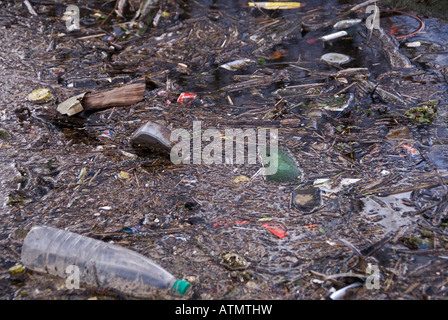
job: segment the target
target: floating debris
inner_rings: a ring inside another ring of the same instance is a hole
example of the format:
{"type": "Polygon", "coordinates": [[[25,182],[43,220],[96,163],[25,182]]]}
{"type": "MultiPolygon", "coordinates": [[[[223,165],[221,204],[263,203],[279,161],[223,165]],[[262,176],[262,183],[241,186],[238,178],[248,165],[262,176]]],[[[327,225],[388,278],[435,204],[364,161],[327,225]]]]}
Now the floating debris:
{"type": "Polygon", "coordinates": [[[129,106],[141,101],[143,97],[146,88],[146,84],[142,82],[138,82],[125,85],[114,89],[96,92],[86,92],[70,98],[57,106],[57,112],[71,116],[84,110],[95,111],[105,109],[112,107],[118,107],[129,106]]]}
{"type": "Polygon", "coordinates": [[[52,97],[50,90],[46,88],[41,88],[33,91],[28,95],[28,99],[30,102],[37,103],[44,103],[49,101],[52,97]]]}
{"type": "Polygon", "coordinates": [[[230,253],[223,254],[222,259],[222,264],[227,268],[230,270],[243,270],[247,269],[250,265],[250,263],[243,257],[236,253],[234,253],[230,252],[230,253]]]}
{"type": "Polygon", "coordinates": [[[181,93],[177,100],[177,103],[184,103],[192,100],[196,98],[197,95],[193,93],[181,93]]]}
{"type": "Polygon", "coordinates": [[[292,203],[295,208],[304,213],[311,213],[313,212],[322,205],[321,190],[315,186],[310,188],[306,188],[295,190],[292,194],[292,203]]]}
{"type": "Polygon", "coordinates": [[[237,60],[226,63],[222,65],[220,65],[220,67],[231,71],[235,71],[242,68],[246,66],[250,63],[252,63],[252,60],[248,59],[239,59],[241,60],[237,60]]]}
{"type": "Polygon", "coordinates": [[[341,105],[329,105],[324,107],[325,110],[334,111],[338,111],[340,112],[344,110],[349,106],[351,105],[354,99],[354,95],[351,93],[350,93],[345,103],[341,105]]]}
{"type": "Polygon", "coordinates": [[[327,53],[322,56],[321,59],[322,60],[330,64],[344,64],[349,62],[350,61],[350,57],[346,55],[337,53],[327,53]]]}
{"type": "Polygon", "coordinates": [[[334,185],[331,179],[327,178],[319,178],[321,179],[316,179],[313,184],[316,187],[325,192],[332,193],[336,193],[342,191],[345,187],[353,184],[360,181],[362,179],[354,178],[344,178],[340,180],[338,184],[334,185]]]}
{"type": "Polygon", "coordinates": [[[25,270],[23,265],[21,264],[16,264],[18,265],[14,265],[14,266],[9,268],[8,270],[10,274],[10,275],[14,275],[19,274],[24,272],[24,270],[25,270]]]}
{"type": "Polygon", "coordinates": [[[250,182],[250,178],[246,177],[248,176],[241,175],[237,177],[233,180],[233,182],[238,184],[241,183],[250,182]]]}
{"type": "Polygon", "coordinates": [[[306,4],[305,3],[295,2],[248,2],[248,6],[251,7],[261,8],[269,10],[273,10],[292,9],[297,9],[305,6],[306,4]]]}
{"type": "Polygon", "coordinates": [[[362,21],[362,19],[349,19],[347,20],[343,20],[336,23],[333,27],[335,29],[345,29],[361,23],[362,21]]]}
{"type": "Polygon", "coordinates": [[[330,294],[329,298],[332,300],[339,300],[346,296],[346,295],[350,289],[351,289],[362,286],[362,284],[358,282],[356,282],[349,285],[338,290],[336,290],[332,293],[330,294]]]}
{"type": "Polygon", "coordinates": [[[286,227],[282,224],[278,222],[274,222],[270,221],[271,222],[265,222],[261,225],[271,232],[281,239],[285,238],[287,236],[287,232],[286,227]]]}
{"type": "Polygon", "coordinates": [[[271,155],[271,157],[276,156],[277,160],[277,169],[274,174],[266,175],[266,180],[270,181],[281,182],[295,182],[299,180],[302,174],[294,158],[290,152],[282,149],[283,148],[278,148],[278,151],[276,155],[271,155]]]}
{"type": "Polygon", "coordinates": [[[115,134],[115,132],[111,130],[107,130],[103,132],[100,135],[100,137],[105,137],[110,139],[114,139],[113,138],[115,134]]]}
{"type": "Polygon", "coordinates": [[[136,234],[141,232],[141,226],[134,226],[136,227],[124,228],[123,231],[132,233],[136,234]]]}
{"type": "Polygon", "coordinates": [[[348,32],[347,32],[343,30],[341,31],[340,31],[323,36],[319,38],[320,40],[324,41],[328,41],[337,39],[348,35],[348,32]]]}
{"type": "Polygon", "coordinates": [[[382,28],[373,28],[373,34],[379,39],[381,43],[381,47],[388,61],[391,68],[414,68],[410,61],[408,57],[402,54],[399,50],[396,40],[391,38],[382,28]]]}
{"type": "Polygon", "coordinates": [[[430,124],[434,121],[437,116],[438,107],[437,105],[437,101],[429,101],[428,103],[418,107],[414,107],[405,112],[405,116],[411,119],[415,120],[419,123],[425,124],[430,124]]]}
{"type": "Polygon", "coordinates": [[[407,42],[405,45],[408,47],[412,48],[419,47],[421,46],[421,42],[419,41],[414,41],[412,42],[407,42]]]}
{"type": "Polygon", "coordinates": [[[71,116],[80,112],[84,110],[83,106],[82,106],[81,102],[86,93],[82,93],[80,94],[72,97],[59,104],[57,108],[57,111],[62,114],[66,114],[69,116],[71,116]]]}
{"type": "Polygon", "coordinates": [[[170,129],[162,125],[155,122],[148,121],[146,124],[141,127],[135,132],[131,138],[131,141],[134,146],[141,146],[146,147],[156,152],[168,153],[169,154],[171,150],[171,140],[170,142],[171,131],[170,129]]]}
{"type": "Polygon", "coordinates": [[[402,98],[395,94],[393,94],[385,90],[380,86],[371,81],[367,80],[365,80],[360,82],[360,87],[364,88],[366,90],[374,90],[376,94],[377,94],[384,100],[390,103],[394,103],[398,104],[407,105],[407,104],[402,98]]]}
{"type": "Polygon", "coordinates": [[[401,146],[408,154],[413,155],[415,156],[420,154],[421,153],[417,150],[419,149],[414,148],[412,144],[402,144],[401,146]]]}
{"type": "Polygon", "coordinates": [[[122,171],[120,171],[119,175],[120,179],[129,179],[130,176],[128,172],[122,171]]]}
{"type": "Polygon", "coordinates": [[[2,128],[0,128],[0,139],[7,140],[11,137],[11,136],[8,131],[2,128]]]}
{"type": "Polygon", "coordinates": [[[78,176],[78,182],[76,183],[81,184],[84,182],[84,179],[87,174],[87,170],[84,166],[80,171],[79,175],[78,176]]]}

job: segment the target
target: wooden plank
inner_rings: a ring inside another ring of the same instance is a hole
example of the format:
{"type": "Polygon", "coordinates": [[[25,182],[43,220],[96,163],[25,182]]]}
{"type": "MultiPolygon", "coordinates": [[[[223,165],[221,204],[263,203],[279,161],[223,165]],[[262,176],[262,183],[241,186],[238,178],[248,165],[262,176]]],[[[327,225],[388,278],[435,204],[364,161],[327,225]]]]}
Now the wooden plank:
{"type": "Polygon", "coordinates": [[[143,83],[135,83],[126,85],[121,87],[106,91],[93,93],[87,93],[84,97],[82,101],[82,105],[85,110],[98,110],[107,108],[112,107],[119,107],[132,105],[142,100],[146,86],[146,84],[142,82],[143,83]]]}

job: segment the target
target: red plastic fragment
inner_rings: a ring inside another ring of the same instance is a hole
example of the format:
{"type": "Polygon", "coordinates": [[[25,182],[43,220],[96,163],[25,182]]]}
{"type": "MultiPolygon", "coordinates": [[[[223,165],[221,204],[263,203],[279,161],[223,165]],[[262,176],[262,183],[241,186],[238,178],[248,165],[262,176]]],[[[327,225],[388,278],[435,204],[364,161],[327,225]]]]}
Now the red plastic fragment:
{"type": "Polygon", "coordinates": [[[284,225],[280,223],[274,222],[268,222],[266,223],[262,223],[263,228],[264,227],[273,233],[278,237],[281,239],[285,238],[286,236],[287,231],[284,225]]]}
{"type": "Polygon", "coordinates": [[[177,103],[184,103],[195,98],[196,98],[196,94],[192,93],[181,93],[177,100],[177,103]]]}

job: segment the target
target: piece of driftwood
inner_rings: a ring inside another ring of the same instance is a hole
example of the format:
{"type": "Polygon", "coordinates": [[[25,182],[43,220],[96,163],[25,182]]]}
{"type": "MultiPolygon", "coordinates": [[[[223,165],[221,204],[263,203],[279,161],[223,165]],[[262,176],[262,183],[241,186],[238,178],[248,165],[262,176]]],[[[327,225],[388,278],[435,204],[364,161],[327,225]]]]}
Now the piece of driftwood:
{"type": "Polygon", "coordinates": [[[106,91],[94,93],[87,93],[84,97],[81,102],[83,106],[84,110],[96,110],[103,109],[111,107],[115,107],[128,106],[136,103],[142,100],[146,85],[145,83],[133,83],[121,87],[106,91]]]}
{"type": "Polygon", "coordinates": [[[132,105],[143,100],[143,97],[146,85],[143,81],[138,83],[129,84],[121,87],[105,91],[84,93],[69,99],[60,104],[57,109],[61,114],[66,114],[71,116],[82,111],[91,111],[100,110],[112,107],[120,107],[132,105]]]}

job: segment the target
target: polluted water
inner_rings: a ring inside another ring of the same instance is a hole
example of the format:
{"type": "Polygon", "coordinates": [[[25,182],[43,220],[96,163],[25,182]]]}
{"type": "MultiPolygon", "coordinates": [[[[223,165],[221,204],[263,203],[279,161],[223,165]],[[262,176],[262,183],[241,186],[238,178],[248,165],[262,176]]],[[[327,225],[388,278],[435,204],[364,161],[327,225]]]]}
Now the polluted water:
{"type": "MultiPolygon", "coordinates": [[[[71,5],[52,1],[2,1],[0,8],[0,28],[3,36],[0,51],[0,202],[1,269],[12,271],[0,274],[1,299],[111,299],[136,298],[138,289],[104,288],[86,280],[77,290],[66,285],[66,277],[41,272],[21,252],[26,253],[34,226],[48,226],[90,239],[104,249],[110,246],[123,260],[130,251],[155,263],[168,290],[150,290],[144,299],[253,300],[390,299],[445,299],[448,293],[445,283],[448,271],[443,268],[447,255],[447,85],[447,21],[442,17],[374,1],[319,0],[281,3],[218,0],[178,1],[150,0],[79,1],[71,5]],[[202,161],[186,163],[171,162],[171,142],[200,157],[202,161]],[[171,293],[172,279],[188,282],[191,286],[183,295],[171,293]],[[380,275],[378,286],[373,289],[365,283],[373,271],[380,275]],[[275,138],[258,141],[258,131],[278,132],[275,138]],[[267,174],[268,160],[278,159],[278,172],[267,174]],[[273,154],[260,152],[269,143],[273,154]],[[172,137],[172,132],[183,132],[181,137],[172,137]]],[[[94,259],[83,255],[91,251],[82,251],[80,260],[93,268],[94,259]]],[[[60,244],[66,258],[79,254],[60,244]]],[[[57,260],[38,261],[49,270],[57,260]]],[[[63,269],[68,259],[59,261],[63,269]]],[[[417,6],[432,6],[425,1],[417,6]]]]}

